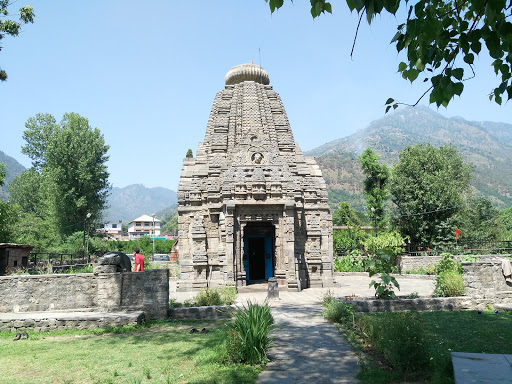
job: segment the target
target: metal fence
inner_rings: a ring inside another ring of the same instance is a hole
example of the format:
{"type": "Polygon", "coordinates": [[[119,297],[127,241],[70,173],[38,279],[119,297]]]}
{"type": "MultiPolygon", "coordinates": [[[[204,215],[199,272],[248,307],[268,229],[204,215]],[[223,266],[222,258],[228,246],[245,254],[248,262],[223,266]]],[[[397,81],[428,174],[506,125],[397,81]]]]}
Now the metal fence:
{"type": "MultiPolygon", "coordinates": [[[[472,242],[444,243],[432,244],[406,244],[402,251],[402,255],[423,257],[421,256],[439,256],[443,253],[449,253],[455,255],[477,255],[500,254],[512,254],[512,241],[474,241],[472,242]]],[[[340,250],[336,250],[335,255],[339,257],[351,255],[354,249],[344,249],[340,250]]],[[[357,248],[359,254],[364,255],[367,253],[362,249],[357,248]]]]}
{"type": "Polygon", "coordinates": [[[43,263],[46,264],[50,264],[54,266],[64,266],[85,265],[90,263],[90,254],[87,258],[81,253],[74,254],[72,253],[63,253],[41,252],[31,252],[30,255],[30,262],[32,266],[36,266],[43,263]]]}

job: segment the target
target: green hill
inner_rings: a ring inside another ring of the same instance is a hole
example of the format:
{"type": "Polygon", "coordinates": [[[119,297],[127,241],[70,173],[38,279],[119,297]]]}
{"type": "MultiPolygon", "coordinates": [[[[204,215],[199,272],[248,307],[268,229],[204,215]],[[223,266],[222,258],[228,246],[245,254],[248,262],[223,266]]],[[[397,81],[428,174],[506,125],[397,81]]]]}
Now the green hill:
{"type": "Polygon", "coordinates": [[[391,165],[398,160],[399,151],[409,144],[428,143],[438,146],[450,143],[456,145],[459,151],[474,167],[474,179],[472,183],[479,195],[487,197],[499,208],[512,207],[512,124],[489,122],[471,122],[459,117],[446,118],[426,107],[410,107],[399,110],[371,123],[368,127],[349,136],[325,144],[306,153],[315,156],[328,185],[330,206],[337,206],[340,201],[347,201],[358,211],[365,205],[362,193],[362,173],[357,161],[357,156],[367,147],[371,147],[381,156],[381,160],[391,165]]]}

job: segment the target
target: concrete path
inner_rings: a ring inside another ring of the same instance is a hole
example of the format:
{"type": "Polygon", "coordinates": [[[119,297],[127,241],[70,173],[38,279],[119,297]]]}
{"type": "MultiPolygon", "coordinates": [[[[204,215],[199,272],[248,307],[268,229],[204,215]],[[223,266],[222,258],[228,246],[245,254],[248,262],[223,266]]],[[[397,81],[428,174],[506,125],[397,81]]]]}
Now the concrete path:
{"type": "Polygon", "coordinates": [[[451,353],[454,372],[455,382],[457,384],[486,383],[512,383],[512,355],[472,353],[453,352],[451,353]]]}
{"type": "MultiPolygon", "coordinates": [[[[359,383],[355,377],[359,372],[358,358],[349,345],[333,325],[321,316],[323,298],[328,291],[335,297],[355,296],[364,297],[374,297],[375,290],[369,286],[371,280],[366,274],[356,275],[336,275],[334,288],[310,288],[299,292],[279,291],[279,300],[273,300],[269,302],[275,321],[274,343],[268,354],[269,360],[265,371],[260,374],[258,384],[267,384],[274,383],[285,384],[318,383],[322,384],[341,383],[359,383]]],[[[401,288],[397,295],[408,295],[414,292],[424,297],[433,295],[433,279],[406,277],[397,278],[401,288]]],[[[257,286],[250,286],[242,290],[237,296],[236,304],[245,304],[249,301],[262,304],[267,297],[266,284],[257,286]]],[[[171,297],[180,302],[194,297],[198,292],[175,293],[175,284],[171,289],[171,297]]]]}

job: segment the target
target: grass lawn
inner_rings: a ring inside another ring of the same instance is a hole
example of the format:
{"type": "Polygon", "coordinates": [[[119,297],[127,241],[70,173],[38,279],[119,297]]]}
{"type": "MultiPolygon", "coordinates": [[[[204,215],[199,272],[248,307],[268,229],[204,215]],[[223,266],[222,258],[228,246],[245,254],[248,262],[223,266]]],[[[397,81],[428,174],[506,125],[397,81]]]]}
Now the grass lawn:
{"type": "Polygon", "coordinates": [[[167,321],[152,322],[147,327],[126,327],[102,331],[70,331],[35,333],[29,333],[29,340],[12,341],[12,333],[0,333],[0,365],[2,369],[0,383],[190,383],[204,384],[225,383],[255,383],[262,367],[223,363],[225,352],[224,342],[226,321],[167,321]],[[211,332],[188,334],[193,326],[199,330],[205,327],[211,332]]]}
{"type": "MultiPolygon", "coordinates": [[[[374,364],[365,366],[360,377],[362,383],[370,384],[385,383],[434,383],[439,384],[454,383],[451,356],[451,352],[461,352],[499,354],[512,354],[512,314],[508,312],[500,313],[496,315],[489,309],[479,315],[477,311],[431,312],[417,313],[422,322],[427,348],[430,363],[425,371],[405,375],[394,372],[392,368],[382,365],[378,367],[374,364]]],[[[366,354],[376,355],[363,336],[359,334],[358,339],[363,341],[362,347],[366,354]]],[[[354,331],[345,324],[341,327],[349,334],[354,331]]],[[[374,314],[372,315],[363,315],[363,317],[381,316],[383,314],[374,314]]],[[[388,326],[393,327],[392,319],[388,326]]]]}

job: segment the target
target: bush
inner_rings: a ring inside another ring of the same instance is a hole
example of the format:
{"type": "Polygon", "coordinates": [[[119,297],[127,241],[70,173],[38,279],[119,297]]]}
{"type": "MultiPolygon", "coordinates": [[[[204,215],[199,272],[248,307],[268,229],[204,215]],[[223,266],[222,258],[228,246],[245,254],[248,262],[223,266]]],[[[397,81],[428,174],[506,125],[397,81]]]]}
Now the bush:
{"type": "Polygon", "coordinates": [[[334,322],[340,323],[344,322],[348,320],[353,320],[354,308],[350,304],[344,303],[334,299],[335,300],[324,301],[322,315],[328,320],[334,322]]]}
{"type": "Polygon", "coordinates": [[[424,333],[424,328],[421,319],[413,312],[387,313],[372,315],[370,326],[370,338],[373,345],[386,359],[390,365],[396,369],[406,373],[409,372],[420,371],[428,366],[428,354],[427,345],[424,333]]]}
{"type": "Polygon", "coordinates": [[[463,279],[462,274],[452,270],[448,270],[440,273],[436,279],[434,292],[434,296],[439,297],[452,297],[461,296],[465,291],[463,279]]]}
{"type": "Polygon", "coordinates": [[[270,336],[271,326],[273,322],[273,318],[268,304],[261,305],[248,302],[246,306],[238,307],[232,311],[233,322],[228,325],[226,344],[226,348],[227,356],[229,360],[236,363],[257,364],[262,364],[266,362],[267,358],[266,351],[270,347],[272,340],[270,336]]]}
{"type": "Polygon", "coordinates": [[[198,293],[194,299],[196,306],[228,305],[230,305],[234,303],[237,294],[236,287],[232,286],[226,286],[221,288],[207,289],[202,290],[198,293]]]}
{"type": "Polygon", "coordinates": [[[339,256],[341,257],[336,256],[334,260],[334,272],[364,272],[365,270],[364,266],[363,259],[359,250],[355,250],[351,252],[351,255],[343,256],[339,256]]]}
{"type": "Polygon", "coordinates": [[[449,253],[442,253],[441,255],[441,259],[435,266],[435,274],[439,275],[441,273],[447,271],[454,271],[460,274],[462,274],[462,268],[461,263],[460,263],[455,260],[453,255],[449,253]]]}
{"type": "Polygon", "coordinates": [[[220,292],[218,290],[214,289],[204,289],[206,290],[201,290],[195,298],[196,305],[199,306],[205,306],[222,305],[222,301],[220,292]]]}

